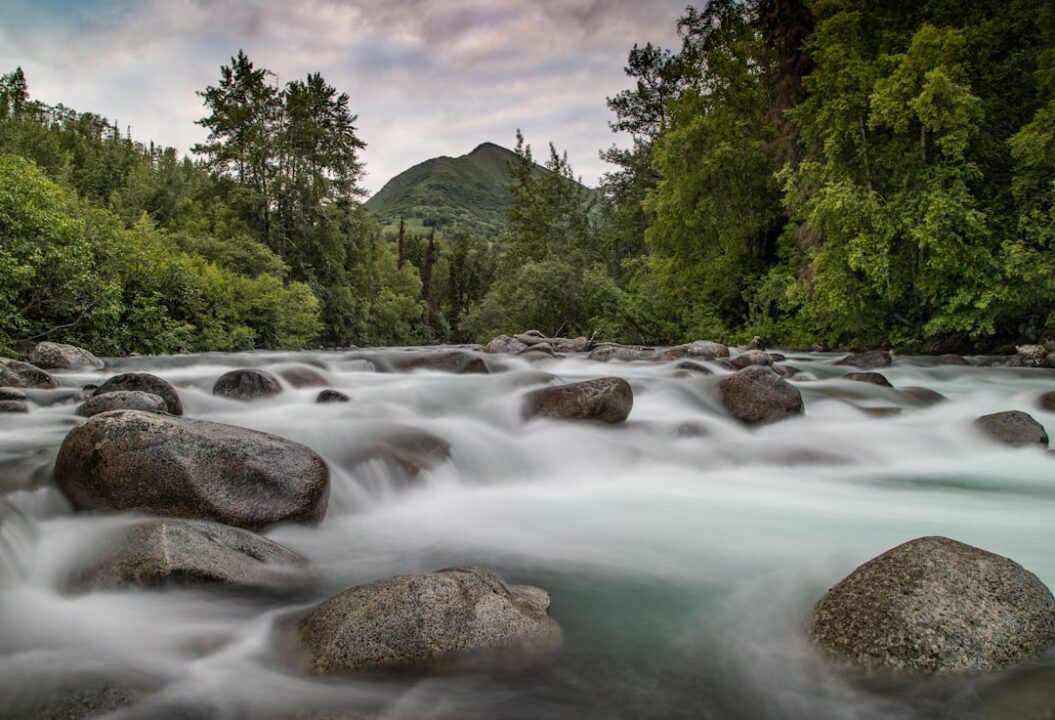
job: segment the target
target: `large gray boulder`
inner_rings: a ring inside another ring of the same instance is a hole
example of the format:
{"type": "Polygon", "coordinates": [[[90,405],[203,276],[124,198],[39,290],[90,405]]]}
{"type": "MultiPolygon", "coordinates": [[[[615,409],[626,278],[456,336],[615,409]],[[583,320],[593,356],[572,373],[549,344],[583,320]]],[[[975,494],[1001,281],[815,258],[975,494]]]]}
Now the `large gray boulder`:
{"type": "Polygon", "coordinates": [[[563,643],[560,627],[548,615],[549,598],[546,592],[530,586],[509,586],[495,574],[479,568],[464,567],[423,574],[399,576],[359,585],[334,596],[307,614],[298,624],[297,633],[301,646],[306,650],[312,673],[325,674],[384,669],[435,672],[490,670],[499,667],[525,667],[554,655],[563,643]]]}
{"type": "Polygon", "coordinates": [[[98,396],[117,391],[139,391],[153,394],[162,398],[169,413],[175,415],[183,415],[184,409],[179,395],[175,387],[169,382],[153,374],[132,372],[117,375],[109,379],[95,390],[94,395],[98,396]]]}
{"type": "Polygon", "coordinates": [[[238,369],[226,373],[219,377],[212,388],[212,394],[239,400],[251,400],[276,395],[282,392],[281,384],[275,376],[269,372],[257,369],[238,369]]]}
{"type": "Polygon", "coordinates": [[[866,370],[872,370],[892,365],[892,358],[890,352],[881,350],[871,350],[861,353],[855,353],[847,356],[835,362],[836,365],[847,365],[856,367],[866,370]]]}
{"type": "Polygon", "coordinates": [[[115,410],[137,410],[154,413],[166,414],[168,410],[165,401],[156,394],[139,391],[114,391],[99,395],[95,395],[77,408],[76,414],[83,417],[91,417],[98,414],[115,410]]]}
{"type": "Polygon", "coordinates": [[[528,345],[518,340],[507,335],[500,335],[491,340],[484,348],[484,352],[492,354],[505,353],[516,354],[526,349],[528,345]]]}
{"type": "Polygon", "coordinates": [[[458,374],[486,374],[490,372],[482,358],[468,351],[455,350],[451,351],[414,353],[400,359],[396,364],[397,369],[406,371],[422,369],[458,374]]]}
{"type": "Polygon", "coordinates": [[[302,557],[281,545],[249,531],[213,522],[165,518],[139,522],[121,529],[107,544],[106,550],[75,577],[74,586],[79,589],[102,588],[108,589],[129,586],[152,587],[167,584],[209,583],[266,590],[285,590],[297,585],[304,578],[302,557]]]}
{"type": "Polygon", "coordinates": [[[40,368],[49,369],[71,369],[92,368],[101,369],[105,367],[105,363],[87,350],[71,345],[45,341],[37,344],[29,354],[29,361],[40,368]]]}
{"type": "Polygon", "coordinates": [[[865,669],[922,672],[969,672],[1001,670],[1038,657],[1055,643],[1055,602],[1051,593],[1037,577],[1007,558],[943,537],[923,537],[900,545],[862,565],[824,595],[814,609],[808,630],[813,641],[833,656],[865,669]]]}
{"type": "Polygon", "coordinates": [[[721,400],[728,411],[737,419],[750,425],[772,423],[792,416],[804,414],[804,407],[800,392],[793,386],[768,367],[752,365],[724,378],[718,384],[721,400]]]}
{"type": "Polygon", "coordinates": [[[58,382],[51,374],[32,364],[7,358],[0,358],[0,387],[53,389],[58,387],[58,382]]]}
{"type": "Polygon", "coordinates": [[[527,419],[541,417],[564,419],[598,420],[610,423],[619,423],[625,421],[633,406],[633,392],[628,382],[621,378],[609,377],[571,384],[541,388],[528,393],[523,401],[522,414],[527,419]]]}
{"type": "Polygon", "coordinates": [[[74,506],[83,510],[133,510],[157,515],[212,520],[230,525],[255,529],[283,522],[316,522],[325,515],[330,478],[324,461],[311,449],[278,436],[234,426],[136,411],[112,411],[91,418],[68,434],[60,449],[55,470],[56,481],[74,506]]]}
{"type": "Polygon", "coordinates": [[[1020,447],[1032,445],[1048,446],[1049,438],[1043,426],[1027,413],[1015,410],[995,413],[982,416],[974,421],[973,426],[992,439],[1004,444],[1016,447],[1020,447]]]}

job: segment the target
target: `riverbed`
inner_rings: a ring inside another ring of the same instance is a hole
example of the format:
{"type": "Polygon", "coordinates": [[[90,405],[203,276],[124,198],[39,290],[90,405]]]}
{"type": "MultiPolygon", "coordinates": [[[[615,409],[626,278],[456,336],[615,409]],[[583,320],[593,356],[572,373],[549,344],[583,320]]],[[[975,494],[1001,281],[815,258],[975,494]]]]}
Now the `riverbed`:
{"type": "Polygon", "coordinates": [[[750,429],[729,417],[716,396],[721,367],[708,376],[652,361],[599,363],[578,355],[532,361],[505,355],[484,355],[492,373],[393,372],[397,359],[420,348],[342,352],[213,354],[110,359],[105,370],[58,372],[61,389],[28,391],[33,407],[28,415],[0,416],[0,716],[32,717],[30,709],[86,685],[145,688],[138,703],[108,717],[296,718],[331,712],[333,717],[550,720],[597,719],[831,720],[847,718],[1050,718],[1055,704],[1055,655],[1002,674],[875,687],[829,666],[809,644],[803,629],[813,603],[857,565],[902,542],[925,535],[944,535],[1011,558],[1055,588],[1055,457],[1040,448],[1008,448],[983,438],[970,424],[983,413],[1024,409],[1055,435],[1055,414],[1037,408],[1039,393],[1055,389],[1055,371],[1002,367],[995,358],[971,358],[971,366],[940,365],[932,358],[898,356],[883,372],[894,389],[839,379],[849,368],[832,364],[840,355],[786,352],[805,405],[804,416],[750,429]],[[199,588],[70,592],[68,579],[122,517],[73,513],[51,473],[59,444],[75,424],[79,388],[128,371],[153,373],[177,385],[188,416],[266,431],[303,443],[320,454],[330,466],[331,492],[326,518],[316,526],[279,526],[265,534],[307,558],[312,582],[293,597],[199,588]],[[529,673],[458,676],[311,678],[290,660],[280,629],[287,620],[340,590],[372,579],[471,564],[551,592],[551,615],[565,631],[561,657],[529,673]],[[521,418],[521,401],[532,387],[607,376],[625,377],[634,390],[633,411],[622,425],[521,418]],[[233,367],[284,368],[307,365],[352,399],[349,403],[315,404],[318,387],[285,388],[276,396],[247,403],[211,395],[214,380],[233,367]],[[426,467],[412,469],[370,455],[369,449],[393,435],[421,430],[449,444],[449,454],[426,467]],[[940,392],[940,402],[905,388],[940,392]]]}

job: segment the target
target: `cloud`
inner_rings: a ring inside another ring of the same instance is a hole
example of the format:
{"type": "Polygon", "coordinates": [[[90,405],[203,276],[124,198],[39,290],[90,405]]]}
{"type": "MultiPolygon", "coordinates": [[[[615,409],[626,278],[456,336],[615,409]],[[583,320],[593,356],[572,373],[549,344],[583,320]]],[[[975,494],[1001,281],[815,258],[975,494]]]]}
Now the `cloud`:
{"type": "Polygon", "coordinates": [[[319,70],[333,86],[349,93],[361,136],[366,141],[367,187],[374,192],[391,176],[431,156],[463,154],[485,140],[510,146],[518,126],[538,151],[549,141],[568,152],[575,171],[592,184],[607,170],[597,153],[616,139],[609,131],[605,98],[630,85],[622,71],[628,50],[636,41],[675,45],[674,26],[686,0],[302,0],[7,0],[0,12],[0,71],[23,65],[35,98],[101,113],[131,126],[135,137],[187,149],[205,135],[193,122],[204,114],[196,91],[217,80],[220,65],[240,48],[284,82],[319,70]]]}

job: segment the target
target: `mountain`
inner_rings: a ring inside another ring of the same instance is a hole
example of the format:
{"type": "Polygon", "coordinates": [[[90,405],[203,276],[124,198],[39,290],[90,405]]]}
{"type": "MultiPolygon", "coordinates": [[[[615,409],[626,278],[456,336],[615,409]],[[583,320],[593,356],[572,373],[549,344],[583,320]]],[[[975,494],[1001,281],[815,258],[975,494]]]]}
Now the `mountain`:
{"type": "Polygon", "coordinates": [[[419,229],[423,226],[443,228],[455,225],[486,236],[496,236],[505,224],[505,212],[510,203],[510,164],[516,157],[512,151],[487,141],[467,154],[456,158],[444,156],[428,160],[412,167],[393,178],[364,204],[384,227],[389,229],[397,227],[401,216],[405,218],[408,228],[419,229]]]}

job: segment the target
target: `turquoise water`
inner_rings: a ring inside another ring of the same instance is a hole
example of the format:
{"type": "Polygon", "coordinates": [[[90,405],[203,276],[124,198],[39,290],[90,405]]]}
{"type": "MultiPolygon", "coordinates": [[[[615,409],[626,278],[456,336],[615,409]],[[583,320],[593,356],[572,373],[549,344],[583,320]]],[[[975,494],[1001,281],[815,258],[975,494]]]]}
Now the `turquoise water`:
{"type": "MultiPolygon", "coordinates": [[[[794,355],[789,361],[806,404],[806,416],[750,431],[727,418],[715,397],[716,376],[680,375],[668,363],[594,363],[578,356],[535,363],[490,355],[491,376],[387,372],[399,349],[346,353],[207,355],[115,360],[107,371],[60,374],[63,387],[73,389],[125,370],[154,372],[178,385],[189,416],[275,432],[311,446],[330,462],[333,487],[327,518],[317,527],[278,527],[267,534],[310,559],[313,583],[302,596],[284,599],[199,590],[63,593],[64,581],[122,519],[73,514],[50,478],[55,451],[75,419],[72,401],[39,406],[28,416],[0,416],[0,614],[0,687],[10,718],[84,680],[149,687],[143,703],[113,717],[287,718],[309,710],[368,712],[383,718],[803,718],[1048,718],[1055,705],[1055,656],[998,676],[878,688],[861,684],[824,665],[805,641],[802,627],[815,600],[854,567],[894,545],[922,535],[944,535],[1011,557],[1055,588],[1055,458],[1039,449],[1004,449],[975,434],[969,423],[981,413],[1025,409],[1055,434],[1055,416],[1035,408],[1036,396],[1055,387],[1055,372],[997,367],[936,367],[921,358],[899,358],[884,372],[897,390],[844,381],[829,355],[794,355]],[[465,564],[486,566],[512,582],[537,584],[552,593],[551,613],[566,631],[565,653],[551,665],[530,675],[312,681],[293,667],[281,628],[296,612],[350,585],[385,576],[465,564]],[[623,427],[519,419],[521,394],[543,382],[570,381],[609,375],[625,376],[635,389],[634,410],[623,427]],[[316,389],[292,389],[253,404],[215,398],[207,390],[230,367],[259,366],[275,370],[306,361],[321,366],[328,382],[351,396],[352,403],[315,405],[316,389]],[[360,458],[380,440],[407,430],[424,430],[451,444],[450,457],[413,478],[399,466],[360,458]],[[901,391],[915,385],[944,394],[946,401],[925,408],[901,391]],[[875,418],[868,408],[901,407],[900,415],[875,418]]],[[[33,393],[41,404],[72,395],[62,390],[33,393]]]]}

